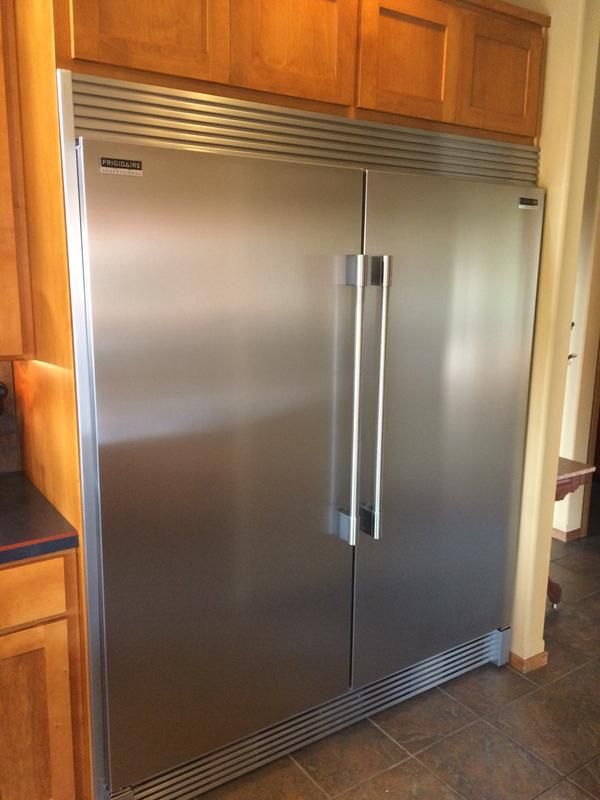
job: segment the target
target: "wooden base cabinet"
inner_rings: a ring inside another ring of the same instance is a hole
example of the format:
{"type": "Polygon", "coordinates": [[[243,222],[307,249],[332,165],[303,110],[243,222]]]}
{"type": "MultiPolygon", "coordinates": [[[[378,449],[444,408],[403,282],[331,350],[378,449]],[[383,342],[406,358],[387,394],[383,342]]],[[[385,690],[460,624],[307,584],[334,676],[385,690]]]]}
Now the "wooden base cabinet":
{"type": "Polygon", "coordinates": [[[82,762],[82,712],[77,605],[74,587],[76,564],[76,552],[67,551],[54,556],[14,563],[0,568],[0,800],[78,800],[88,795],[84,785],[85,768],[82,762]]]}
{"type": "Polygon", "coordinates": [[[67,621],[62,619],[0,636],[0,797],[4,800],[73,800],[75,793],[68,648],[67,621]]]}

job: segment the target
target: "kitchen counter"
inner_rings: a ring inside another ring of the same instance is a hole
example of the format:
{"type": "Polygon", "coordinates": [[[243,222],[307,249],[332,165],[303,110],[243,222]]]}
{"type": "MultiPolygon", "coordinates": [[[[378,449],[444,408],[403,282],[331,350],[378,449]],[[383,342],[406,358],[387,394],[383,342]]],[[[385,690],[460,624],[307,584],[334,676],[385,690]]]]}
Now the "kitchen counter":
{"type": "Polygon", "coordinates": [[[31,483],[22,473],[10,473],[0,476],[0,564],[8,563],[69,549],[77,546],[79,541],[77,532],[31,483]]]}

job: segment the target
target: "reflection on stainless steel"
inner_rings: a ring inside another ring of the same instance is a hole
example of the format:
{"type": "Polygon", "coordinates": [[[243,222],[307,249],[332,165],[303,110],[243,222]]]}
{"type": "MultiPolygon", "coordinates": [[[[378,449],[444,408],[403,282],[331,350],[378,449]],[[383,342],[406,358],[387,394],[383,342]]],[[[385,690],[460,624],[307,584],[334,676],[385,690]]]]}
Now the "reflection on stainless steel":
{"type": "MultiPolygon", "coordinates": [[[[177,782],[186,761],[208,754],[206,763],[220,763],[239,747],[257,764],[271,736],[284,753],[288,736],[315,736],[320,710],[294,716],[323,703],[323,730],[333,731],[336,713],[353,722],[362,715],[360,702],[393,674],[392,683],[413,680],[412,666],[434,655],[443,678],[446,651],[472,665],[499,658],[486,644],[509,619],[520,488],[543,193],[527,190],[540,206],[523,209],[519,190],[511,186],[369,171],[349,169],[86,140],[79,158],[85,262],[75,285],[92,348],[86,368],[77,366],[80,383],[89,371],[85,449],[90,474],[98,448],[99,497],[87,482],[101,517],[103,652],[106,669],[103,708],[108,768],[104,778],[113,791],[167,772],[177,782]],[[99,173],[101,156],[143,161],[143,179],[99,173]]],[[[405,697],[433,684],[427,681],[397,694],[405,697]]]]}
{"type": "Polygon", "coordinates": [[[390,293],[385,401],[383,500],[383,534],[381,543],[362,536],[357,552],[356,613],[354,668],[356,686],[365,684],[491,629],[510,623],[510,602],[516,544],[543,198],[540,189],[529,192],[540,201],[538,210],[519,210],[519,191],[509,186],[452,181],[442,178],[369,172],[367,186],[367,252],[389,252],[394,260],[394,283],[390,293]]]}
{"type": "MultiPolygon", "coordinates": [[[[336,406],[331,377],[335,360],[336,256],[360,249],[362,175],[360,171],[264,162],[93,142],[84,144],[90,285],[96,378],[105,598],[109,754],[112,786],[125,786],[344,692],[349,684],[352,553],[339,539],[325,535],[331,498],[331,434],[336,406]],[[105,156],[143,160],[144,178],[99,174],[98,158],[105,156]]],[[[338,374],[335,380],[347,397],[353,375],[338,374]]],[[[350,337],[353,325],[342,306],[339,320],[350,337]]],[[[335,502],[347,505],[347,480],[335,502]]]]}

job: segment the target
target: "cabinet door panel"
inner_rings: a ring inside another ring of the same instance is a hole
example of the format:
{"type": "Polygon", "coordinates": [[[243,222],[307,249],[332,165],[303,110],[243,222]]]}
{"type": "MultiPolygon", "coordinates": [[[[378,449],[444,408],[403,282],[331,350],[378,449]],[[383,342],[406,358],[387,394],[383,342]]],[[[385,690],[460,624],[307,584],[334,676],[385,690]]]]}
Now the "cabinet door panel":
{"type": "Polygon", "coordinates": [[[73,57],[121,66],[220,82],[229,81],[229,28],[230,0],[151,0],[147,2],[132,0],[72,0],[73,28],[73,57]]]}
{"type": "Polygon", "coordinates": [[[437,0],[365,0],[362,7],[359,65],[358,103],[360,107],[449,122],[454,122],[462,14],[458,9],[437,0]]]}
{"type": "Polygon", "coordinates": [[[60,620],[52,623],[0,636],[0,797],[15,800],[72,800],[75,796],[68,655],[67,620],[60,620]]]}
{"type": "Polygon", "coordinates": [[[358,5],[357,0],[283,0],[273,4],[272,0],[237,0],[232,18],[231,40],[232,44],[232,82],[236,85],[288,95],[347,105],[353,102],[358,5]]]}
{"type": "Polygon", "coordinates": [[[11,169],[12,162],[11,158],[3,46],[2,38],[0,35],[0,321],[0,357],[20,355],[23,350],[23,344],[21,322],[21,314],[13,200],[13,189],[11,169]]]}
{"type": "Polygon", "coordinates": [[[535,136],[537,129],[544,43],[542,28],[526,22],[495,17],[491,15],[471,12],[465,16],[463,54],[457,122],[467,125],[510,133],[535,136]]]}

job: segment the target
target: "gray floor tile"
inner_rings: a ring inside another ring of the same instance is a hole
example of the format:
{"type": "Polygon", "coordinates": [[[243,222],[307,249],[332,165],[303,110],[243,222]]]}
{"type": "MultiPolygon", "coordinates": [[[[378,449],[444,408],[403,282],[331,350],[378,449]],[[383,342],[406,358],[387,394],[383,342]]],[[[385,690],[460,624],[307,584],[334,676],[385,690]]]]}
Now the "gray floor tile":
{"type": "Polygon", "coordinates": [[[532,800],[559,780],[558,774],[528,751],[513,742],[486,722],[481,720],[461,731],[452,735],[420,754],[418,758],[467,800],[532,800]]]}
{"type": "Polygon", "coordinates": [[[589,662],[590,658],[584,653],[579,650],[562,644],[554,640],[550,636],[545,636],[545,646],[548,653],[548,665],[527,674],[528,679],[541,686],[556,680],[577,668],[589,662]]]}
{"type": "Polygon", "coordinates": [[[445,692],[465,705],[475,713],[479,715],[485,715],[513,700],[535,689],[531,682],[517,674],[507,667],[499,668],[492,665],[486,665],[446,683],[442,687],[445,692]]]}
{"type": "Polygon", "coordinates": [[[590,800],[590,797],[568,781],[564,780],[538,797],[537,800],[590,800]]]}
{"type": "Polygon", "coordinates": [[[369,722],[364,721],[294,753],[293,757],[329,795],[336,795],[362,782],[385,769],[405,760],[408,756],[407,752],[369,722]]]}
{"type": "Polygon", "coordinates": [[[314,785],[290,759],[284,758],[203,795],[197,800],[324,800],[325,795],[314,785]]]}
{"type": "Polygon", "coordinates": [[[600,798],[600,757],[594,759],[574,773],[570,776],[570,780],[587,791],[593,798],[600,798]]]}
{"type": "Polygon", "coordinates": [[[369,780],[365,783],[343,795],[343,800],[459,800],[459,796],[434,776],[421,764],[412,759],[369,780]]]}
{"type": "Polygon", "coordinates": [[[566,775],[572,772],[600,752],[600,665],[591,663],[552,684],[514,702],[489,719],[510,736],[534,752],[548,764],[566,775]]]}
{"type": "Polygon", "coordinates": [[[374,716],[372,720],[412,754],[429,746],[445,736],[474,721],[477,717],[460,703],[439,690],[435,689],[374,716]]]}

